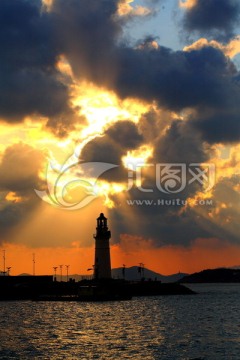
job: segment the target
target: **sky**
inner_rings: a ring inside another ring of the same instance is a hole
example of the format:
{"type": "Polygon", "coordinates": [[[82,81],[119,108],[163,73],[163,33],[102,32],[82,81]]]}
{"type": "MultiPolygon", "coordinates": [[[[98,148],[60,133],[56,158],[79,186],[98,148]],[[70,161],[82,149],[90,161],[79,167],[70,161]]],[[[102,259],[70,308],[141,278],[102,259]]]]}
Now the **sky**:
{"type": "Polygon", "coordinates": [[[208,268],[240,266],[240,227],[239,223],[240,201],[240,143],[240,56],[240,3],[235,0],[0,0],[0,7],[0,80],[0,250],[0,271],[4,266],[11,267],[10,274],[33,273],[33,256],[36,274],[53,274],[53,266],[68,265],[70,274],[86,274],[93,263],[96,219],[102,211],[107,217],[112,236],[111,241],[112,267],[131,266],[144,263],[146,267],[162,274],[171,274],[179,271],[190,273],[208,268]]]}

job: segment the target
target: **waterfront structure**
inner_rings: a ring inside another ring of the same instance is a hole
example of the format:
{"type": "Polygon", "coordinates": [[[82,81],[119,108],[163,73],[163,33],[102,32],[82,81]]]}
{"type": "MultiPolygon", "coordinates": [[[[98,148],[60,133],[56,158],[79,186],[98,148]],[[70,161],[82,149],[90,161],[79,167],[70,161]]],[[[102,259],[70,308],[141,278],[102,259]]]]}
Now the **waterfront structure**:
{"type": "Polygon", "coordinates": [[[111,237],[111,233],[108,229],[107,219],[102,212],[97,219],[96,235],[94,235],[95,241],[95,252],[94,273],[94,277],[96,280],[103,279],[111,279],[111,269],[110,248],[109,241],[111,237]]]}

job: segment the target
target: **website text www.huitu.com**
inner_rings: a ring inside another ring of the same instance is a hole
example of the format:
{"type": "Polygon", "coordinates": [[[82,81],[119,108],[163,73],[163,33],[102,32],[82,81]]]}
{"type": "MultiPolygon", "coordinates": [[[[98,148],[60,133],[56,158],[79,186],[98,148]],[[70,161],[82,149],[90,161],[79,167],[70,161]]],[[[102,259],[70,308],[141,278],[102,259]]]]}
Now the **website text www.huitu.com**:
{"type": "Polygon", "coordinates": [[[213,200],[211,199],[191,200],[192,201],[187,200],[177,199],[168,199],[170,200],[164,199],[158,199],[154,200],[146,199],[142,200],[138,199],[130,199],[126,200],[127,205],[132,206],[180,206],[180,207],[189,205],[194,206],[212,206],[213,204],[213,200]]]}

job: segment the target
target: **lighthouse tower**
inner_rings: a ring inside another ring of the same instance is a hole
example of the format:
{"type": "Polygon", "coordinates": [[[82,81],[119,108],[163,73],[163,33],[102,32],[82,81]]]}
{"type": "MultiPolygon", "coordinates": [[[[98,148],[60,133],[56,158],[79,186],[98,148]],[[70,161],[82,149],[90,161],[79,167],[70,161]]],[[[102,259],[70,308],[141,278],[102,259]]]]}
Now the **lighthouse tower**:
{"type": "Polygon", "coordinates": [[[111,232],[108,230],[107,219],[102,212],[97,219],[96,235],[94,235],[95,241],[95,255],[94,274],[94,278],[97,279],[107,279],[111,278],[111,266],[110,253],[109,240],[111,237],[111,232]]]}

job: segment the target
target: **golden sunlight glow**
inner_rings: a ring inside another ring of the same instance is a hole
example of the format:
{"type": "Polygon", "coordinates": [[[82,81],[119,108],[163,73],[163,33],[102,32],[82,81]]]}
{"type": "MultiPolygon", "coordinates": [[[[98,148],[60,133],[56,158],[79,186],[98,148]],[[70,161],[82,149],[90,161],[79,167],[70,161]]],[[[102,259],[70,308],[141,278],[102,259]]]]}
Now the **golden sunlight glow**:
{"type": "Polygon", "coordinates": [[[125,190],[125,186],[126,187],[124,184],[116,183],[109,183],[103,180],[98,180],[97,184],[94,185],[94,189],[99,195],[103,195],[106,193],[113,195],[113,194],[120,193],[125,190]]]}
{"type": "Polygon", "coordinates": [[[216,48],[220,50],[227,56],[231,58],[235,57],[239,52],[240,54],[240,35],[230,41],[228,44],[224,45],[215,40],[210,41],[205,38],[201,38],[192,44],[184,47],[183,50],[185,51],[189,51],[198,50],[204,47],[209,46],[216,48]]]}
{"type": "Polygon", "coordinates": [[[119,194],[125,191],[126,189],[126,185],[118,183],[109,183],[103,180],[98,180],[97,184],[94,185],[94,189],[98,195],[104,198],[104,205],[108,208],[114,208],[115,206],[114,202],[110,199],[109,195],[119,194]]]}
{"type": "Polygon", "coordinates": [[[53,2],[55,0],[42,0],[43,5],[45,6],[47,10],[50,10],[53,2]]]}
{"type": "Polygon", "coordinates": [[[89,83],[84,82],[74,86],[72,90],[73,106],[79,107],[79,114],[86,117],[88,124],[82,131],[80,135],[81,138],[85,139],[89,137],[99,135],[112,124],[120,120],[130,120],[137,123],[142,114],[148,111],[151,105],[132,99],[128,99],[121,101],[114,92],[101,88],[89,83]]]}
{"type": "Polygon", "coordinates": [[[73,78],[73,73],[70,65],[68,61],[65,56],[61,55],[63,56],[60,56],[56,65],[57,69],[62,73],[72,78],[73,78]]]}
{"type": "Polygon", "coordinates": [[[231,178],[232,176],[239,175],[240,173],[239,168],[240,170],[240,145],[236,145],[231,147],[232,148],[227,149],[228,156],[225,155],[223,156],[225,148],[223,145],[216,145],[215,148],[215,157],[210,160],[214,163],[215,163],[216,169],[216,184],[224,178],[231,178]]]}
{"type": "Polygon", "coordinates": [[[196,6],[198,0],[180,0],[179,3],[179,7],[182,8],[190,9],[194,7],[195,6],[196,6]]]}
{"type": "Polygon", "coordinates": [[[152,156],[153,150],[150,146],[144,145],[138,149],[130,151],[127,152],[127,155],[122,158],[122,161],[125,168],[127,169],[136,171],[136,168],[141,167],[142,167],[146,164],[148,159],[152,156]]]}
{"type": "Polygon", "coordinates": [[[158,44],[156,40],[151,40],[153,41],[148,41],[142,44],[136,46],[136,49],[143,50],[147,48],[150,49],[155,49],[155,50],[159,49],[160,45],[158,44]]]}
{"type": "Polygon", "coordinates": [[[20,142],[25,142],[32,146],[42,149],[47,147],[49,143],[56,144],[56,139],[54,135],[45,129],[43,125],[47,120],[42,118],[36,119],[32,119],[29,117],[25,119],[24,123],[14,124],[10,126],[4,123],[0,123],[0,151],[2,151],[7,147],[20,142]]]}
{"type": "MultiPolygon", "coordinates": [[[[132,99],[120,100],[114,93],[87,83],[74,84],[72,90],[72,99],[73,106],[79,106],[79,116],[85,117],[85,121],[86,127],[76,124],[75,130],[69,131],[67,138],[59,139],[46,125],[49,119],[42,117],[32,116],[25,119],[24,123],[15,124],[10,127],[4,123],[0,123],[0,156],[3,154],[6,148],[20,142],[27,143],[34,148],[44,152],[49,165],[39,170],[39,176],[48,185],[50,193],[50,199],[47,193],[40,195],[42,199],[53,205],[59,207],[58,200],[70,204],[70,205],[83,200],[90,194],[93,198],[100,196],[102,202],[108,207],[114,207],[114,205],[108,196],[124,191],[126,185],[112,184],[98,182],[98,186],[97,193],[94,187],[96,179],[81,177],[78,172],[79,168],[78,164],[80,151],[89,141],[100,135],[103,131],[116,122],[122,120],[129,120],[137,123],[142,115],[149,110],[151,105],[132,99]]],[[[134,158],[142,158],[145,162],[152,152],[148,147],[143,147],[127,155],[134,158]]],[[[71,75],[70,68],[62,57],[57,65],[63,74],[71,75]]],[[[22,201],[13,193],[8,193],[6,200],[15,202],[22,201]]]]}
{"type": "Polygon", "coordinates": [[[7,201],[15,202],[16,203],[20,203],[22,200],[22,198],[16,195],[17,194],[13,192],[9,192],[5,198],[7,201]]]}

